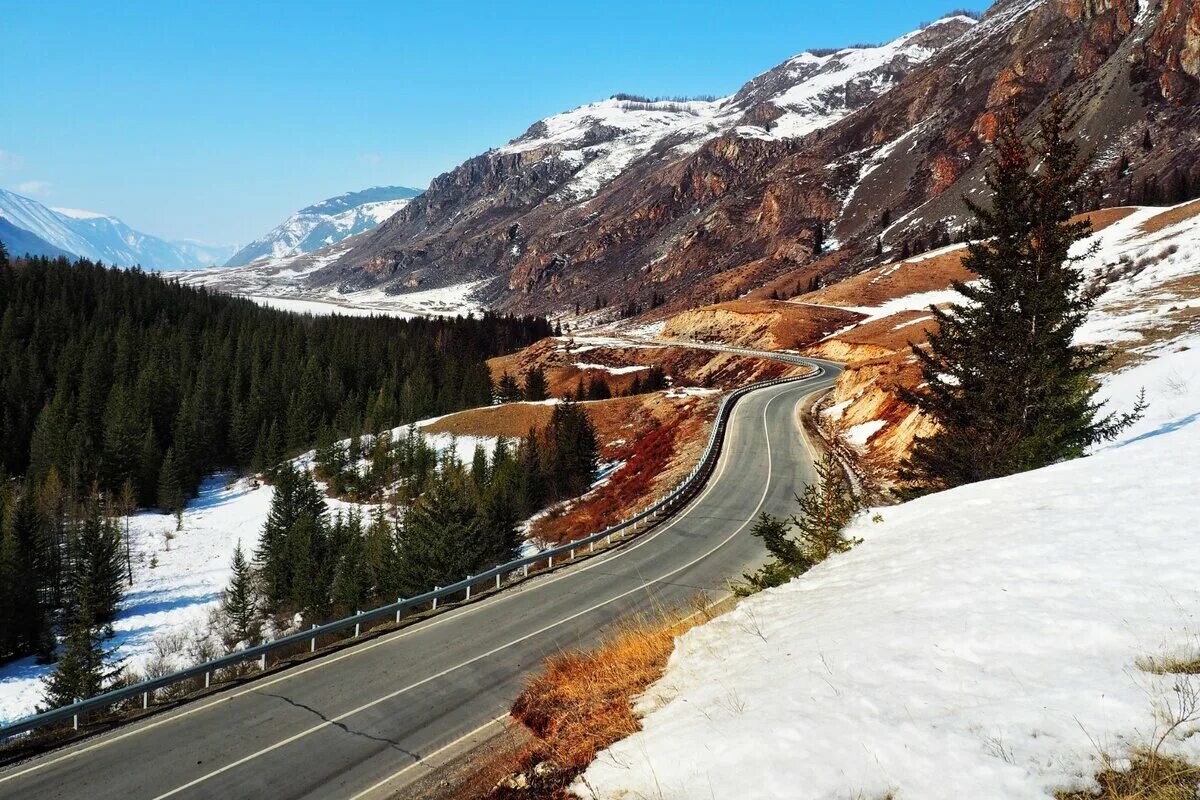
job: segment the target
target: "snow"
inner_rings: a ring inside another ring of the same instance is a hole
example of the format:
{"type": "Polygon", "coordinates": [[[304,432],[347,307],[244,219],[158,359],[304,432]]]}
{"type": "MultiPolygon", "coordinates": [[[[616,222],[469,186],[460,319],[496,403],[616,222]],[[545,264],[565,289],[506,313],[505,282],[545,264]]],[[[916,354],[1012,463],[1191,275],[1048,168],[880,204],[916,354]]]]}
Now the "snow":
{"type": "Polygon", "coordinates": [[[964,297],[952,288],[914,293],[891,299],[874,306],[846,306],[841,308],[866,315],[865,319],[856,324],[861,325],[903,312],[926,310],[932,305],[936,306],[962,302],[964,297]]]}
{"type": "Polygon", "coordinates": [[[860,450],[864,449],[869,439],[882,428],[886,425],[886,420],[873,420],[850,427],[843,435],[842,439],[853,447],[860,450]]]}
{"type": "MultiPolygon", "coordinates": [[[[781,797],[832,798],[892,796],[928,800],[1052,798],[1055,790],[1090,787],[1102,752],[1121,760],[1163,728],[1153,709],[1170,699],[1179,676],[1157,677],[1138,668],[1143,659],[1195,647],[1200,615],[1200,585],[1195,580],[1200,554],[1193,503],[1200,450],[1200,341],[1196,336],[1104,384],[1116,410],[1129,410],[1139,387],[1146,386],[1151,412],[1118,443],[1103,447],[1090,457],[1011,477],[968,486],[862,515],[849,533],[864,542],[791,583],[744,600],[736,610],[681,637],[664,677],[640,700],[645,729],[607,750],[587,772],[579,793],[607,798],[781,797]]],[[[1200,759],[1200,736],[1171,736],[1166,749],[1200,759]]]]}
{"type": "Polygon", "coordinates": [[[573,365],[580,370],[602,370],[615,375],[619,375],[632,373],[649,369],[649,367],[640,365],[621,366],[617,367],[600,364],[578,362],[573,365]]]}
{"type": "Polygon", "coordinates": [[[69,208],[55,207],[51,209],[58,214],[75,219],[100,219],[107,218],[108,215],[96,212],[69,208]]]}
{"type": "Polygon", "coordinates": [[[205,286],[249,298],[263,305],[290,311],[320,315],[336,313],[355,316],[378,315],[401,317],[482,314],[486,307],[472,298],[494,279],[468,281],[444,287],[392,295],[378,288],[342,293],[335,287],[316,289],[307,286],[305,280],[308,275],[327,266],[353,248],[352,244],[342,241],[318,253],[259,260],[243,266],[199,270],[179,273],[179,280],[190,285],[205,286]]]}

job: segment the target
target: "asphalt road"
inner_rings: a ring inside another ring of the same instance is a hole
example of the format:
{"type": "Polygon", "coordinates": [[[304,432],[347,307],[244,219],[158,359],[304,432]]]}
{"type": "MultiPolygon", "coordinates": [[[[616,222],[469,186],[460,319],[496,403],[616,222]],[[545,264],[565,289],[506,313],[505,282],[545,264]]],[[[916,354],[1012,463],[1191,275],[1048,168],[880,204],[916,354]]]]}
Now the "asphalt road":
{"type": "Polygon", "coordinates": [[[832,385],[838,367],[823,362],[825,375],[750,393],[734,408],[721,461],[704,491],[678,516],[628,546],[405,629],[0,771],[0,798],[74,798],[132,800],[167,798],[360,798],[402,795],[404,785],[419,778],[432,757],[505,713],[529,674],[548,655],[594,642],[606,626],[638,612],[685,606],[701,591],[713,598],[727,593],[727,581],[763,561],[763,547],[748,531],[758,512],[791,513],[795,494],[812,475],[812,458],[798,423],[798,407],[805,397],[832,385]]]}

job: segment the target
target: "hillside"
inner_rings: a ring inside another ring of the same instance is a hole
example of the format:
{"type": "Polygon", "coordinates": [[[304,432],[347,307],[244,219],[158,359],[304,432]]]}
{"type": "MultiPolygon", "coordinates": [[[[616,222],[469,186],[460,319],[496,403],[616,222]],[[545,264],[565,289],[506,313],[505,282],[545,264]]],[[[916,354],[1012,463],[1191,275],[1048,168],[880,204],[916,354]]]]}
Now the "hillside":
{"type": "Polygon", "coordinates": [[[387,186],[347,193],[315,203],[300,210],[263,236],[238,250],[225,262],[225,266],[239,266],[266,259],[281,259],[308,254],[374,228],[406,205],[414,197],[420,194],[420,190],[399,186],[387,186]]]}
{"type": "Polygon", "coordinates": [[[1192,566],[1200,556],[1191,500],[1200,459],[1200,341],[1194,335],[1156,349],[1151,360],[1105,381],[1105,392],[1117,408],[1129,408],[1141,386],[1150,398],[1151,413],[1121,441],[1083,459],[863,513],[848,533],[864,542],[788,584],[745,600],[736,610],[681,637],[665,674],[639,703],[645,729],[601,754],[577,787],[583,796],[607,798],[782,797],[833,798],[919,797],[928,800],[1053,798],[1056,792],[1096,788],[1095,774],[1109,765],[1121,770],[1162,735],[1161,753],[1200,761],[1200,742],[1188,699],[1200,691],[1195,675],[1171,674],[1172,665],[1195,659],[1200,598],[1192,566]]]}
{"type": "Polygon", "coordinates": [[[1077,2],[1066,0],[1000,0],[980,21],[954,16],[885,45],[797,56],[720,100],[674,101],[614,98],[541,121],[508,145],[489,151],[436,178],[424,194],[355,248],[307,277],[310,285],[357,289],[378,285],[393,293],[496,276],[485,297],[504,307],[565,311],[575,306],[608,308],[610,315],[632,297],[647,307],[654,292],[676,311],[730,298],[769,281],[829,282],[907,253],[925,251],[965,222],[962,198],[979,193],[984,157],[1001,113],[1014,108],[1028,123],[1052,94],[1062,93],[1076,122],[1075,133],[1093,149],[1097,206],[1175,201],[1192,197],[1200,185],[1197,158],[1198,21],[1195,3],[1077,2]]]}

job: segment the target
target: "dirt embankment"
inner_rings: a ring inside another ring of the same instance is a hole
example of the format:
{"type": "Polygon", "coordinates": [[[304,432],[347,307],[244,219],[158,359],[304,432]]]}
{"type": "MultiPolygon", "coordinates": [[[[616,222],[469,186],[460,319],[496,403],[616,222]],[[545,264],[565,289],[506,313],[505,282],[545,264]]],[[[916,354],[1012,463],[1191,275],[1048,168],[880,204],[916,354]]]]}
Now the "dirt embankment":
{"type": "Polygon", "coordinates": [[[736,300],[680,313],[667,321],[662,337],[702,342],[718,342],[767,350],[797,350],[861,319],[862,315],[842,309],[769,300],[736,300]]]}

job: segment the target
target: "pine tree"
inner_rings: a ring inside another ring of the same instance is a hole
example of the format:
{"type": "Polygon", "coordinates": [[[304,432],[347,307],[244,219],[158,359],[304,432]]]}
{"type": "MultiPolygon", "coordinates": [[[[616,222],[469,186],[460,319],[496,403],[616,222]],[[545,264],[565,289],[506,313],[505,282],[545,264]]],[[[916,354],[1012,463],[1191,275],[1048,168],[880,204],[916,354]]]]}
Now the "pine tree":
{"type": "Polygon", "coordinates": [[[244,641],[254,645],[259,637],[258,607],[259,603],[252,570],[245,556],[239,539],[236,545],[231,564],[231,578],[222,598],[221,609],[229,630],[226,645],[232,647],[244,641]]]}
{"type": "Polygon", "coordinates": [[[761,570],[743,575],[748,585],[740,592],[744,594],[783,584],[834,554],[845,551],[858,542],[846,538],[843,531],[860,509],[860,505],[847,484],[841,468],[833,456],[828,454],[815,464],[816,480],[808,485],[796,499],[799,510],[785,521],[763,512],[750,533],[762,540],[772,558],[761,570]]]}
{"type": "Polygon", "coordinates": [[[1035,170],[1013,119],[1006,122],[997,139],[997,151],[987,177],[993,200],[988,210],[968,203],[986,238],[970,244],[963,267],[980,276],[979,284],[954,286],[969,302],[946,310],[930,309],[940,325],[926,348],[913,348],[921,364],[925,388],[905,395],[939,426],[936,433],[918,440],[902,474],[921,491],[936,490],[1026,470],[1082,455],[1090,444],[1112,438],[1135,418],[1130,415],[1101,415],[1091,378],[1106,361],[1099,349],[1073,344],[1073,337],[1091,305],[1070,247],[1090,232],[1090,223],[1070,221],[1085,173],[1076,144],[1067,137],[1067,123],[1062,102],[1057,100],[1041,121],[1036,154],[1042,165],[1035,170]]]}
{"type": "Polygon", "coordinates": [[[487,560],[489,545],[477,509],[460,475],[442,473],[428,492],[419,499],[408,515],[398,551],[397,588],[400,593],[409,597],[461,580],[471,573],[480,571],[487,560]]]}
{"type": "Polygon", "coordinates": [[[43,689],[45,710],[71,705],[75,702],[100,694],[117,670],[110,669],[107,663],[110,654],[103,648],[101,634],[80,615],[76,615],[69,625],[62,653],[54,669],[44,680],[43,689]]]}
{"type": "Polygon", "coordinates": [[[48,557],[48,543],[45,535],[46,523],[31,488],[16,489],[18,496],[6,503],[0,503],[0,660],[36,651],[47,656],[52,648],[50,617],[52,594],[46,568],[48,557]]]}
{"type": "Polygon", "coordinates": [[[583,406],[568,400],[554,406],[550,421],[548,434],[551,445],[550,467],[548,471],[555,481],[557,496],[561,498],[579,495],[594,481],[599,459],[599,449],[595,430],[583,406]]]}
{"type": "Polygon", "coordinates": [[[339,520],[343,529],[335,539],[337,543],[334,554],[337,560],[331,585],[331,599],[333,607],[340,614],[349,614],[358,612],[364,607],[370,597],[371,585],[365,562],[365,544],[360,515],[355,511],[343,522],[339,520]]]}
{"type": "Polygon", "coordinates": [[[121,532],[117,522],[102,515],[99,498],[94,496],[88,503],[84,518],[75,523],[72,587],[72,601],[88,628],[105,625],[114,619],[121,599],[124,595],[125,569],[121,532]]]}
{"type": "Polygon", "coordinates": [[[174,448],[169,448],[163,458],[159,474],[157,493],[159,508],[165,513],[179,514],[184,508],[186,501],[184,490],[184,478],[174,448]]]}
{"type": "Polygon", "coordinates": [[[526,401],[536,402],[548,399],[548,387],[545,374],[540,366],[532,366],[526,373],[525,379],[524,396],[526,401]]]}

